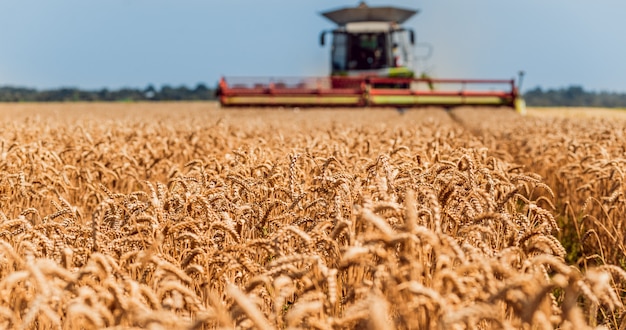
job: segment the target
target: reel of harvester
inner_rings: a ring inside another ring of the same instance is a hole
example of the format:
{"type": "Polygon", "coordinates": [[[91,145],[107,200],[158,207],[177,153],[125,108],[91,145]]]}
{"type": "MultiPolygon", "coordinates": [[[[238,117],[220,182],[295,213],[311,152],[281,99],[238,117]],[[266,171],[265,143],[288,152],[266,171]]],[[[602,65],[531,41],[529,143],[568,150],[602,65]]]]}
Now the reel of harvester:
{"type": "Polygon", "coordinates": [[[412,49],[415,44],[415,32],[400,25],[418,12],[414,10],[393,7],[370,7],[363,3],[358,6],[325,12],[321,14],[338,25],[335,29],[321,32],[320,45],[325,45],[326,34],[332,34],[331,61],[331,73],[329,77],[306,78],[245,78],[223,77],[219,83],[218,94],[221,105],[225,107],[265,106],[272,107],[399,107],[403,108],[433,106],[447,107],[464,106],[497,106],[510,107],[522,111],[524,105],[514,79],[506,80],[482,79],[435,79],[427,77],[416,78],[413,69],[412,49]]]}

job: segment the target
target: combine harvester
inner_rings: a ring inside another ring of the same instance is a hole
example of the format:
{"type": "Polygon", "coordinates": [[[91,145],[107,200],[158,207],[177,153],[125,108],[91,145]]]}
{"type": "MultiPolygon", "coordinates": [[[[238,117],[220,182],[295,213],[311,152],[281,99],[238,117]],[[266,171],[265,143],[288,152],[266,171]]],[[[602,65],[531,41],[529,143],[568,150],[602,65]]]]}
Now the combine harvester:
{"type": "Polygon", "coordinates": [[[324,47],[327,33],[332,35],[331,60],[331,77],[305,78],[237,78],[223,77],[220,81],[218,91],[219,100],[223,107],[377,107],[395,107],[400,108],[434,106],[448,108],[458,106],[493,106],[510,107],[524,113],[524,104],[514,80],[446,79],[419,78],[414,75],[412,50],[415,45],[414,31],[401,25],[418,11],[394,7],[369,7],[363,2],[357,6],[325,12],[321,14],[338,25],[334,30],[321,32],[320,43],[324,47]]]}

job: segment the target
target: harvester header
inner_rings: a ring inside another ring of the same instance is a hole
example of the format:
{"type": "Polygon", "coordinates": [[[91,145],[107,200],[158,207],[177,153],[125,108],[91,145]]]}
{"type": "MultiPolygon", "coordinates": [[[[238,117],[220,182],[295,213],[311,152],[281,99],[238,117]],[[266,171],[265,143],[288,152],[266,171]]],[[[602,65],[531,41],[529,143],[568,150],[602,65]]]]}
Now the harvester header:
{"type": "Polygon", "coordinates": [[[501,106],[517,108],[522,102],[514,79],[435,79],[423,75],[416,77],[413,50],[416,43],[415,31],[403,25],[419,11],[389,6],[371,8],[362,2],[356,7],[341,8],[320,13],[336,25],[335,29],[322,31],[319,40],[321,46],[326,46],[326,35],[332,36],[330,51],[330,75],[326,77],[293,78],[243,78],[223,77],[220,81],[218,92],[221,106],[333,107],[411,107],[434,106],[450,107],[467,105],[484,106],[501,106]]]}

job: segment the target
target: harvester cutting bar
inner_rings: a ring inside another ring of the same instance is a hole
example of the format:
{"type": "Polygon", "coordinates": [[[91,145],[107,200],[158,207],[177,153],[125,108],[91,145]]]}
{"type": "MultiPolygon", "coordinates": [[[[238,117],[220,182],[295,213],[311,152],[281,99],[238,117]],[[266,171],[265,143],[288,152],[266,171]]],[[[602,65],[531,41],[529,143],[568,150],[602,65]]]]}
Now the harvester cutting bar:
{"type": "Polygon", "coordinates": [[[513,80],[446,79],[357,77],[332,77],[328,78],[298,78],[266,79],[222,78],[219,87],[219,94],[221,106],[287,106],[309,107],[322,106],[361,107],[365,106],[378,107],[405,107],[438,106],[449,107],[465,105],[484,106],[501,106],[514,107],[519,94],[513,80]]]}
{"type": "Polygon", "coordinates": [[[364,79],[348,78],[284,78],[280,79],[244,78],[221,78],[219,86],[218,95],[222,106],[299,106],[304,107],[327,106],[365,106],[363,95],[366,87],[364,79]]]}
{"type": "Polygon", "coordinates": [[[440,106],[449,107],[466,105],[475,106],[498,106],[515,107],[515,102],[518,97],[518,91],[514,80],[474,79],[436,79],[422,78],[418,79],[388,78],[369,78],[368,83],[369,88],[367,105],[372,106],[389,106],[404,107],[427,106],[440,106]]]}

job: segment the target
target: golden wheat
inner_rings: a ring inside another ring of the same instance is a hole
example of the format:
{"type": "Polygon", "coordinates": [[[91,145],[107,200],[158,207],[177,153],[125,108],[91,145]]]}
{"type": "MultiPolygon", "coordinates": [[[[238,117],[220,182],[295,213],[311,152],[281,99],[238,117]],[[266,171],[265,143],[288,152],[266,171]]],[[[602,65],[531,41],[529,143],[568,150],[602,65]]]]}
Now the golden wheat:
{"type": "Polygon", "coordinates": [[[212,103],[79,104],[1,104],[3,131],[0,135],[0,319],[1,327],[49,329],[103,328],[205,329],[226,328],[412,329],[417,328],[576,328],[601,326],[624,327],[625,244],[623,231],[625,215],[623,125],[594,118],[584,122],[548,117],[518,118],[507,112],[456,110],[450,113],[434,108],[400,114],[391,110],[219,110],[212,103]]]}

